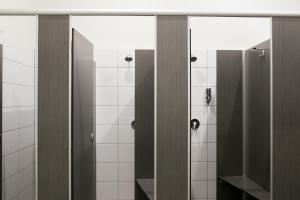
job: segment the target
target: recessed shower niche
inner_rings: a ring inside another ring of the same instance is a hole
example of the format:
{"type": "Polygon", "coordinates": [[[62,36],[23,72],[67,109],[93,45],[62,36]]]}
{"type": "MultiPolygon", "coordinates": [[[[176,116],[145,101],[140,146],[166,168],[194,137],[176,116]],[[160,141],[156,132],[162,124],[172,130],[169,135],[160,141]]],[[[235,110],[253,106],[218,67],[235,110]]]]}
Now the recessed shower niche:
{"type": "Polygon", "coordinates": [[[71,26],[87,37],[94,45],[94,58],[96,65],[96,162],[97,200],[118,199],[135,199],[135,190],[138,194],[139,185],[136,179],[151,179],[153,184],[154,172],[154,73],[155,17],[108,16],[97,17],[71,16],[71,26]]]}
{"type": "Polygon", "coordinates": [[[214,18],[190,17],[191,29],[191,106],[192,120],[199,120],[200,124],[199,128],[192,126],[191,137],[191,199],[270,199],[270,18],[228,18],[224,17],[214,18]],[[252,29],[259,30],[253,33],[252,29]]]}

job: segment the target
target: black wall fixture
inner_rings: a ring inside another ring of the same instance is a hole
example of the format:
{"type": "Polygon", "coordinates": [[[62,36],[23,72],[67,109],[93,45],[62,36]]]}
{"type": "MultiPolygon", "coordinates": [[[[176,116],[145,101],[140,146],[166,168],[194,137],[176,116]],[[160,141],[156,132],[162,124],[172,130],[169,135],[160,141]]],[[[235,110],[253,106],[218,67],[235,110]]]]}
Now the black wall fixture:
{"type": "Polygon", "coordinates": [[[206,88],[206,104],[209,105],[211,103],[212,99],[211,88],[206,88]]]}
{"type": "Polygon", "coordinates": [[[196,56],[192,56],[191,58],[191,62],[196,62],[197,61],[197,57],[196,56]]]}
{"type": "Polygon", "coordinates": [[[200,127],[200,123],[198,119],[192,119],[191,122],[191,129],[196,130],[200,127]]]}
{"type": "Polygon", "coordinates": [[[133,60],[132,56],[129,55],[125,57],[125,61],[128,62],[132,62],[133,60]]]}

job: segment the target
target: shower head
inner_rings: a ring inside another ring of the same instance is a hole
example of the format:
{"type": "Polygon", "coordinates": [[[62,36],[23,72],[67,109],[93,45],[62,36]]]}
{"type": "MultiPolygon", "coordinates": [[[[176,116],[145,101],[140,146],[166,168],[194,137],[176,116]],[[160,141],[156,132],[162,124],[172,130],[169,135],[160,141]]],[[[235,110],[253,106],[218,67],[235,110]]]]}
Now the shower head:
{"type": "Polygon", "coordinates": [[[262,58],[265,54],[265,49],[259,48],[254,47],[253,50],[258,50],[260,52],[259,54],[262,58]]]}

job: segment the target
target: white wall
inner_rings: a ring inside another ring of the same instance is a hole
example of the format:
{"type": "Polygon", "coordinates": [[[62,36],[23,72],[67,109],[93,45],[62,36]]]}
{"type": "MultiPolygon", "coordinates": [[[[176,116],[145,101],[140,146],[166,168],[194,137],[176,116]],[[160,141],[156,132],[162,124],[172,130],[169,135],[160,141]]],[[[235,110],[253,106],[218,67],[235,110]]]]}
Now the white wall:
{"type": "Polygon", "coordinates": [[[197,61],[192,63],[191,74],[191,84],[192,88],[191,90],[192,110],[191,108],[192,115],[192,119],[198,119],[200,122],[200,127],[196,130],[191,130],[191,139],[192,143],[191,154],[191,194],[192,200],[216,200],[216,126],[216,101],[217,103],[216,94],[216,50],[205,50],[193,49],[193,54],[198,58],[197,61]],[[208,106],[206,103],[206,88],[211,88],[212,101],[208,106]]]}
{"type": "Polygon", "coordinates": [[[9,0],[11,1],[4,0],[0,0],[1,8],[21,9],[101,9],[105,10],[110,9],[133,9],[156,10],[174,10],[197,11],[210,11],[214,10],[225,11],[240,11],[244,10],[251,11],[271,11],[282,10],[299,11],[300,7],[300,1],[296,0],[247,0],[243,1],[239,0],[208,0],[204,1],[196,0],[129,0],[126,1],[122,0],[42,0],[9,0]]]}
{"type": "Polygon", "coordinates": [[[270,38],[271,30],[270,18],[240,18],[236,17],[232,18],[228,17],[190,17],[190,26],[192,30],[192,49],[202,49],[235,50],[242,50],[250,48],[270,38]]]}
{"type": "Polygon", "coordinates": [[[35,128],[34,123],[35,101],[34,97],[35,93],[35,72],[34,51],[36,43],[36,17],[28,16],[8,16],[10,17],[0,16],[0,43],[3,44],[3,81],[2,85],[3,91],[3,110],[2,114],[3,132],[2,161],[2,172],[3,176],[2,183],[2,200],[34,200],[34,169],[35,159],[34,155],[35,147],[35,128]]]}
{"type": "Polygon", "coordinates": [[[94,45],[98,49],[149,49],[154,49],[155,45],[155,17],[129,16],[71,16],[71,26],[76,29],[90,40],[94,45]]]}

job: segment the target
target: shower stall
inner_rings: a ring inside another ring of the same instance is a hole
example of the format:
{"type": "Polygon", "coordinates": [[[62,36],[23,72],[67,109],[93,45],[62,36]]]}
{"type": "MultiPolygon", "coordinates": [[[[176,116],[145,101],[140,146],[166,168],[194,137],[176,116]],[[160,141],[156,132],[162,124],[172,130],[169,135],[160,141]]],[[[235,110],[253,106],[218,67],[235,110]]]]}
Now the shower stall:
{"type": "Polygon", "coordinates": [[[227,200],[298,200],[300,196],[299,189],[300,172],[299,168],[299,118],[300,94],[298,90],[299,76],[300,19],[284,17],[209,17],[178,15],[138,16],[116,16],[50,15],[0,16],[0,70],[2,87],[0,91],[2,115],[1,126],[1,195],[3,200],[227,200]]]}

